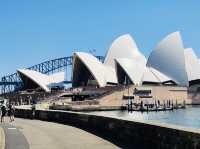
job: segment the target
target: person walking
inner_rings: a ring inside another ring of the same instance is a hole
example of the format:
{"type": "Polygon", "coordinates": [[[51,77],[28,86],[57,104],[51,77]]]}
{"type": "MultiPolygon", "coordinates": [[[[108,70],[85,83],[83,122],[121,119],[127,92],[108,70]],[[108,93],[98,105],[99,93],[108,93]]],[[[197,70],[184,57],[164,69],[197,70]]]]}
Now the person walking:
{"type": "Polygon", "coordinates": [[[6,114],[6,107],[4,103],[1,108],[1,123],[5,122],[4,121],[4,118],[6,114]]]}
{"type": "Polygon", "coordinates": [[[15,110],[13,105],[11,104],[13,103],[9,103],[8,110],[8,115],[10,118],[10,122],[14,121],[14,112],[15,110]]]}

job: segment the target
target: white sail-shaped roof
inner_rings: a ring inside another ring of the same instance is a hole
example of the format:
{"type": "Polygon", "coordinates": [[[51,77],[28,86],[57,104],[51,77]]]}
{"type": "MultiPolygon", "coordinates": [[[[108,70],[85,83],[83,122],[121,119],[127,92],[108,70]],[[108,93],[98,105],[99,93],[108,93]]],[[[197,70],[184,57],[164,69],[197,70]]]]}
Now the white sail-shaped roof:
{"type": "Polygon", "coordinates": [[[179,32],[174,32],[162,40],[152,52],[149,57],[147,64],[147,67],[151,67],[161,72],[172,79],[176,84],[183,86],[188,86],[188,82],[186,70],[185,66],[185,62],[184,49],[181,37],[179,32]]]}
{"type": "Polygon", "coordinates": [[[103,63],[103,65],[105,69],[105,73],[104,73],[107,83],[112,83],[117,84],[117,82],[118,84],[117,77],[116,73],[115,68],[111,67],[112,66],[104,65],[103,63]]]}
{"type": "Polygon", "coordinates": [[[186,68],[189,82],[190,81],[200,79],[200,64],[198,59],[192,48],[188,48],[184,50],[185,58],[186,68]]]}
{"type": "Polygon", "coordinates": [[[51,75],[48,75],[49,78],[51,83],[59,83],[65,81],[65,72],[58,72],[51,75]]]}
{"type": "MultiPolygon", "coordinates": [[[[76,58],[78,58],[87,68],[91,73],[97,82],[100,87],[102,87],[106,85],[106,80],[104,76],[104,68],[102,64],[97,58],[90,54],[83,52],[77,52],[75,53],[74,54],[74,60],[76,63],[76,58]]],[[[76,73],[77,72],[73,71],[73,80],[74,80],[76,73]]],[[[75,64],[73,64],[73,70],[75,70],[75,64]]]]}
{"type": "Polygon", "coordinates": [[[138,62],[137,61],[133,59],[123,58],[118,58],[117,60],[116,58],[116,63],[118,63],[123,69],[129,77],[134,84],[138,84],[138,85],[142,83],[142,77],[145,70],[145,66],[146,68],[145,64],[138,62]]]}
{"type": "Polygon", "coordinates": [[[141,63],[146,63],[146,59],[143,54],[141,54],[137,47],[136,43],[135,42],[132,37],[128,34],[121,36],[114,41],[111,46],[107,53],[104,63],[106,65],[108,65],[114,68],[115,66],[115,59],[122,58],[126,58],[133,59],[141,63]]]}
{"type": "Polygon", "coordinates": [[[153,68],[149,68],[149,69],[156,77],[161,83],[168,82],[168,81],[172,81],[172,79],[162,73],[157,70],[153,68]]]}
{"type": "Polygon", "coordinates": [[[143,75],[142,81],[145,82],[159,83],[160,84],[170,81],[172,81],[172,79],[162,73],[155,69],[150,67],[146,67],[143,75]]]}
{"type": "Polygon", "coordinates": [[[150,82],[157,83],[161,83],[159,79],[154,75],[148,67],[146,67],[142,78],[142,82],[150,82]]]}
{"type": "MultiPolygon", "coordinates": [[[[24,69],[18,69],[17,72],[19,73],[21,77],[25,76],[26,77],[35,83],[47,92],[51,91],[49,90],[51,89],[47,86],[53,83],[59,83],[64,81],[65,77],[65,73],[63,72],[58,73],[51,75],[42,74],[42,73],[32,70],[24,69]]],[[[23,78],[22,79],[23,81],[23,78]]]]}
{"type": "MultiPolygon", "coordinates": [[[[117,83],[117,80],[116,75],[114,70],[110,69],[109,69],[102,64],[96,57],[90,54],[83,52],[76,52],[74,55],[74,63],[76,62],[76,58],[78,58],[87,68],[93,76],[97,82],[100,87],[102,87],[106,86],[107,82],[117,83]]],[[[73,82],[76,74],[76,73],[74,70],[73,75],[73,82]]],[[[75,67],[75,64],[73,64],[73,67],[75,67]]],[[[75,68],[72,69],[75,70],[75,68]]],[[[84,75],[83,73],[82,75],[84,75]]]]}

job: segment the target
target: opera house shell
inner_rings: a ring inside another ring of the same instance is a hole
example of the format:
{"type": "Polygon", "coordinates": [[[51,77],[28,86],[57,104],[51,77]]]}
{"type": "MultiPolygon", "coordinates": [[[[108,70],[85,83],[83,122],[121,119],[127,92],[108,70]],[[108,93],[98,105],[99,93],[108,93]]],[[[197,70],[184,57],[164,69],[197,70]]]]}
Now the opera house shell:
{"type": "MultiPolygon", "coordinates": [[[[152,51],[150,55],[147,59],[145,57],[139,50],[133,38],[128,34],[123,35],[114,40],[106,54],[104,62],[102,62],[93,55],[89,53],[83,52],[75,52],[73,55],[72,78],[72,86],[75,87],[89,86],[102,87],[120,85],[127,85],[132,84],[137,86],[146,85],[173,85],[187,87],[194,84],[199,83],[200,79],[200,61],[191,48],[184,48],[183,43],[181,36],[179,32],[175,32],[170,34],[158,43],[152,51]]],[[[19,69],[18,73],[22,80],[25,87],[28,88],[35,87],[39,87],[48,92],[51,90],[51,84],[62,82],[65,80],[65,76],[64,72],[51,75],[47,75],[31,70],[23,69],[19,69]]]]}
{"type": "Polygon", "coordinates": [[[187,48],[187,50],[186,48],[184,52],[185,56],[185,61],[187,73],[188,77],[189,85],[198,84],[200,80],[200,65],[199,60],[194,52],[192,48],[187,48]]]}
{"type": "Polygon", "coordinates": [[[74,53],[73,69],[72,76],[73,87],[92,85],[100,87],[104,87],[108,85],[122,84],[122,85],[126,84],[143,85],[147,84],[160,85],[166,85],[189,86],[192,82],[197,82],[200,78],[200,64],[199,60],[192,49],[184,49],[183,42],[181,36],[179,32],[175,32],[170,34],[158,43],[147,59],[145,57],[139,50],[134,40],[131,36],[127,34],[121,36],[114,41],[107,52],[105,59],[103,63],[99,61],[96,57],[91,54],[82,52],[78,52],[74,53]]]}
{"type": "Polygon", "coordinates": [[[38,87],[42,89],[46,92],[50,92],[51,90],[51,88],[54,84],[62,82],[65,80],[65,73],[63,72],[56,73],[51,75],[42,74],[42,73],[32,70],[24,69],[18,69],[17,71],[23,83],[23,85],[25,89],[29,89],[38,88],[38,87]]]}

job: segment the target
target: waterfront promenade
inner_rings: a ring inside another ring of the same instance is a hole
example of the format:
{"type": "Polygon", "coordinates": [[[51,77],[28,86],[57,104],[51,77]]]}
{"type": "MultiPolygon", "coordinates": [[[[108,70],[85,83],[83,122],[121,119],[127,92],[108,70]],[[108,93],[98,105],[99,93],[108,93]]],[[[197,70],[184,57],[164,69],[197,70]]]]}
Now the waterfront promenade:
{"type": "Polygon", "coordinates": [[[73,148],[76,149],[102,149],[100,148],[107,149],[114,149],[118,148],[118,147],[107,141],[94,135],[80,129],[73,127],[61,124],[54,123],[50,122],[46,122],[37,120],[28,120],[16,118],[15,122],[11,123],[0,124],[0,128],[4,128],[5,140],[5,149],[44,149],[48,148],[49,149],[69,149],[73,148]]]}

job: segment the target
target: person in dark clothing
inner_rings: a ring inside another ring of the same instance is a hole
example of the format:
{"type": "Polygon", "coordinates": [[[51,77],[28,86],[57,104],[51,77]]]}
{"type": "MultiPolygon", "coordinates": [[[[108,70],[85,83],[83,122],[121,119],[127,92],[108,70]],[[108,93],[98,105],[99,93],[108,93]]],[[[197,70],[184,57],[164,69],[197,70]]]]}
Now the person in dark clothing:
{"type": "Polygon", "coordinates": [[[32,114],[32,118],[30,119],[34,119],[35,117],[36,105],[34,104],[33,103],[31,108],[32,114]]]}
{"type": "Polygon", "coordinates": [[[36,108],[37,100],[38,99],[33,98],[35,99],[32,99],[32,105],[31,109],[32,113],[32,119],[36,118],[35,117],[36,108]]]}
{"type": "Polygon", "coordinates": [[[15,112],[13,105],[10,103],[8,107],[8,115],[10,118],[10,122],[14,121],[14,110],[15,112]]]}
{"type": "Polygon", "coordinates": [[[4,122],[4,118],[6,114],[6,106],[4,105],[2,105],[1,110],[1,123],[4,122]]]}

